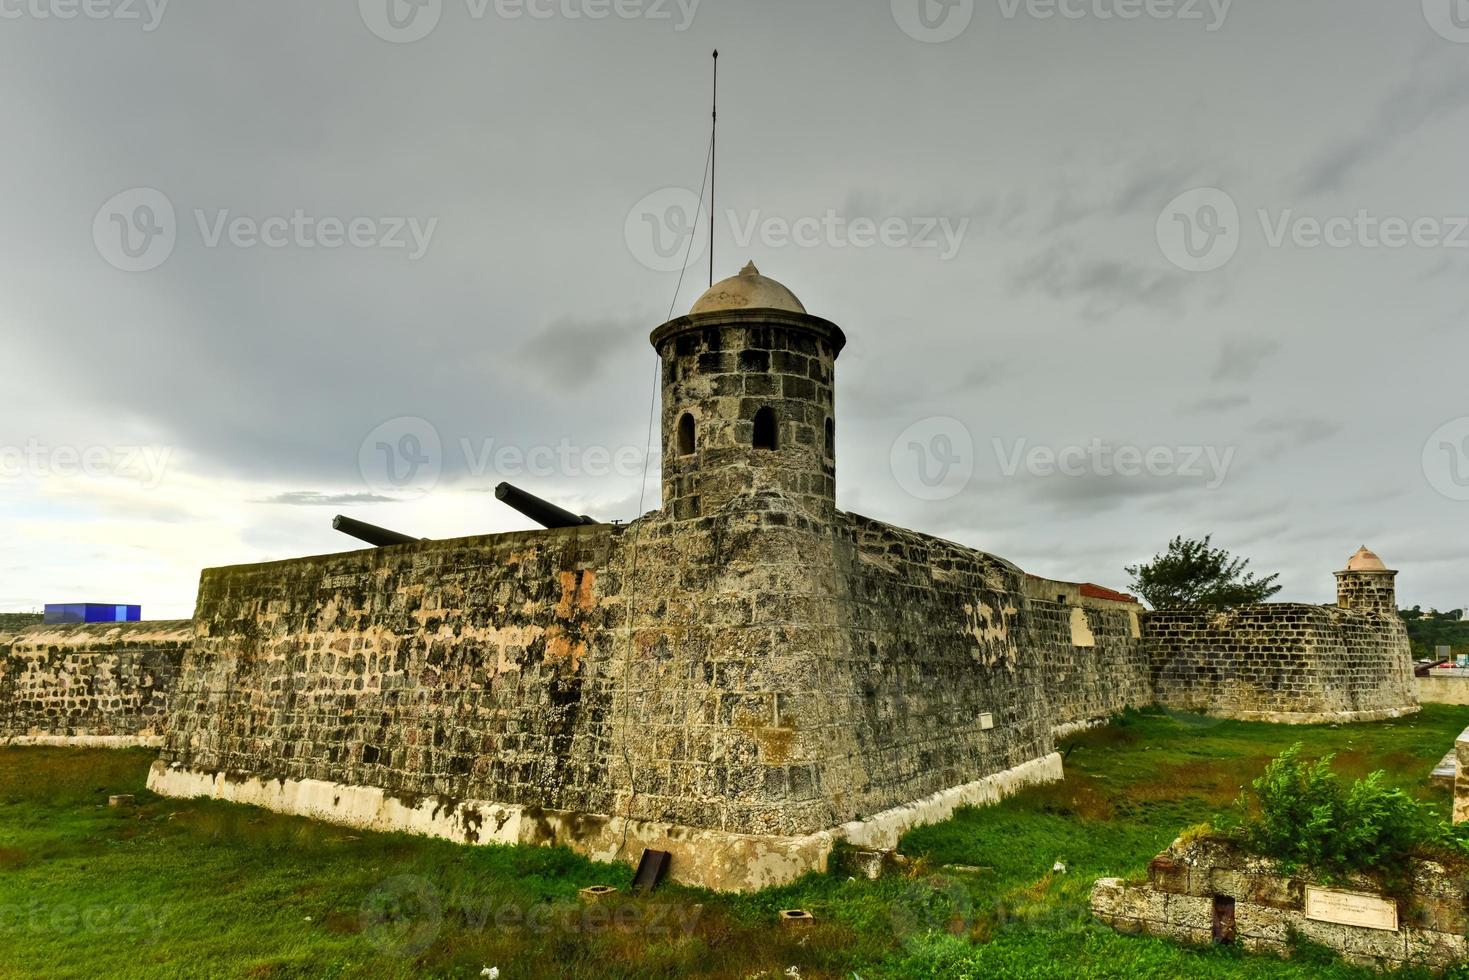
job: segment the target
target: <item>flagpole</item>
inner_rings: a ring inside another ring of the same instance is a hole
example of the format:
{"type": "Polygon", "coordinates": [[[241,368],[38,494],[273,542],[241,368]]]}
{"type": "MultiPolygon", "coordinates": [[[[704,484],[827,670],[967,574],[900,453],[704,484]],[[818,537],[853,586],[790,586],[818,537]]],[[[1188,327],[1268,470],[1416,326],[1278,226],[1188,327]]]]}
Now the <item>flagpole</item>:
{"type": "Polygon", "coordinates": [[[718,64],[719,53],[717,49],[713,52],[713,101],[710,157],[710,232],[709,286],[713,286],[715,259],[714,255],[715,235],[715,183],[717,159],[716,147],[717,131],[717,110],[718,64]]]}

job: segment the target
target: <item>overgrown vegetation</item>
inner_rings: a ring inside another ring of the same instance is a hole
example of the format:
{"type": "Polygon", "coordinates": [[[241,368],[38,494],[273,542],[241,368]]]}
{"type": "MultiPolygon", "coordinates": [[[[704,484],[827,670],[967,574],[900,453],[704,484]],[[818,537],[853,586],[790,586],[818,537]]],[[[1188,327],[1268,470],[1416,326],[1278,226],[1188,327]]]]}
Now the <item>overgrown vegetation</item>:
{"type": "Polygon", "coordinates": [[[1260,578],[1246,571],[1250,560],[1235,557],[1225,550],[1211,547],[1211,536],[1198,540],[1180,537],[1173,538],[1166,553],[1140,565],[1126,567],[1125,571],[1131,576],[1131,588],[1155,609],[1195,607],[1224,608],[1263,602],[1280,591],[1277,573],[1260,578]]]}
{"type": "Polygon", "coordinates": [[[1220,820],[1221,827],[1260,855],[1333,873],[1370,872],[1392,879],[1405,872],[1413,857],[1455,857],[1461,860],[1469,853],[1451,825],[1434,808],[1414,798],[1402,788],[1388,785],[1386,772],[1380,769],[1348,784],[1333,770],[1334,755],[1328,754],[1314,761],[1304,758],[1304,746],[1298,741],[1275,758],[1251,784],[1254,793],[1242,794],[1233,811],[1220,820]]]}
{"type": "Polygon", "coordinates": [[[1398,611],[1407,629],[1415,660],[1425,660],[1437,657],[1437,649],[1441,646],[1449,646],[1452,656],[1469,653],[1469,622],[1464,621],[1464,611],[1455,609],[1445,612],[1430,610],[1425,612],[1417,605],[1411,609],[1398,611]]]}
{"type": "Polygon", "coordinates": [[[600,882],[627,889],[631,868],[593,863],[562,850],[458,845],[397,835],[376,835],[220,803],[157,798],[141,789],[152,753],[0,748],[0,977],[470,978],[498,966],[501,978],[764,978],[772,980],[983,978],[1375,980],[1376,974],[1319,958],[1279,959],[1121,935],[1094,922],[1087,911],[1090,888],[1098,876],[1141,877],[1149,860],[1185,829],[1225,809],[1284,749],[1299,740],[1307,757],[1336,751],[1335,769],[1349,779],[1386,769],[1382,784],[1442,808],[1449,796],[1427,782],[1427,772],[1469,722],[1469,708],[1428,706],[1415,718],[1370,725],[1283,727],[1144,711],[1068,741],[1067,780],[908,834],[902,847],[914,862],[906,872],[872,882],[846,874],[812,875],[786,887],[740,897],[665,885],[649,899],[583,905],[577,889],[600,882]],[[780,908],[812,910],[817,922],[803,929],[777,925],[780,908]],[[132,811],[107,808],[108,793],[136,793],[139,805],[132,811]]]}

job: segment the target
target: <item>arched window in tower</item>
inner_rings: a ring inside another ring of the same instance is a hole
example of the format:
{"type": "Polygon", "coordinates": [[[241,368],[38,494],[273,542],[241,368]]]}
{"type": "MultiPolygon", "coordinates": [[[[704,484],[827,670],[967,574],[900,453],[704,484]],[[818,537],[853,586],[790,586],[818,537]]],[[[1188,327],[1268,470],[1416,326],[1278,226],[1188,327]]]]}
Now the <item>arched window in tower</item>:
{"type": "Polygon", "coordinates": [[[775,411],[769,406],[758,409],[754,419],[754,425],[753,444],[755,448],[773,450],[777,448],[778,439],[777,430],[777,422],[775,411]]]}
{"type": "Polygon", "coordinates": [[[677,441],[678,455],[687,456],[694,454],[696,445],[695,421],[691,413],[685,413],[681,418],[678,424],[677,441]]]}
{"type": "Polygon", "coordinates": [[[824,450],[826,459],[834,459],[835,449],[835,443],[834,420],[828,417],[825,422],[824,437],[824,450]]]}

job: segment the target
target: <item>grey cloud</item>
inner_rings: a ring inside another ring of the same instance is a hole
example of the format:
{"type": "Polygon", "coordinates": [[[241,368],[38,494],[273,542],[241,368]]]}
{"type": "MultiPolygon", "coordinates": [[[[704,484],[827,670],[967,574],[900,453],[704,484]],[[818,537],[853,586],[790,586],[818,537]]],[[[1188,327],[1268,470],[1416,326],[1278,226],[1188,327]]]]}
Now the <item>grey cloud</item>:
{"type": "Polygon", "coordinates": [[[1187,280],[1168,272],[1120,260],[1082,256],[1074,244],[1049,247],[1032,256],[1011,276],[1010,285],[1015,292],[1037,291],[1055,300],[1082,300],[1081,314],[1088,319],[1106,320],[1125,310],[1141,308],[1169,312],[1178,312],[1187,280]]]}
{"type": "MultiPolygon", "coordinates": [[[[1454,369],[1469,353],[1458,258],[1244,247],[1226,270],[1189,275],[1166,264],[1153,234],[1157,211],[1181,191],[1204,184],[1229,189],[1246,217],[1261,205],[1348,216],[1363,206],[1461,212],[1466,50],[1433,37],[1419,13],[1317,0],[1256,5],[1217,36],[1137,22],[997,20],[943,47],[913,43],[884,10],[849,16],[828,4],[705,4],[686,34],[647,23],[456,18],[418,44],[388,45],[366,31],[354,3],[174,4],[157,33],[16,18],[0,34],[0,128],[21,135],[0,154],[0,180],[10,187],[0,261],[9,270],[0,317],[10,371],[0,419],[0,445],[171,445],[180,482],[148,502],[61,495],[58,487],[0,494],[0,527],[61,529],[6,538],[6,563],[76,579],[123,550],[123,573],[142,564],[132,548],[71,549],[65,538],[82,521],[125,527],[131,541],[198,524],[208,555],[158,554],[187,609],[200,565],[262,560],[348,546],[315,509],[336,498],[424,535],[511,525],[494,501],[387,505],[358,473],[363,440],[382,422],[407,415],[428,420],[442,444],[445,490],[492,487],[500,475],[469,465],[461,446],[643,446],[655,387],[648,334],[663,318],[679,276],[642,267],[623,235],[630,208],[652,190],[697,184],[708,143],[708,49],[726,49],[719,207],[791,218],[826,210],[971,217],[962,251],[947,263],[915,249],[772,246],[741,255],[721,225],[716,264],[727,275],[751,258],[850,337],[838,369],[839,505],[1048,567],[1055,575],[1117,584],[1122,564],[1192,528],[1229,538],[1314,509],[1330,515],[1277,542],[1279,567],[1302,569],[1301,587],[1330,591],[1329,571],[1378,526],[1401,531],[1403,562],[1462,518],[1462,506],[1432,492],[1402,434],[1456,415],[1454,369]],[[984,457],[993,434],[1066,447],[1102,431],[1142,433],[1147,444],[1242,443],[1225,485],[1205,494],[1183,482],[977,480],[956,500],[932,506],[907,498],[889,470],[892,438],[926,414],[963,418],[984,457]],[[418,262],[385,250],[208,247],[199,237],[194,209],[245,215],[401,215],[440,220],[430,251],[418,262]],[[98,206],[123,189],[142,186],[166,192],[181,219],[176,250],[157,271],[128,275],[106,264],[90,237],[98,206]],[[1399,496],[1354,500],[1344,496],[1386,459],[1411,467],[1399,496]],[[1350,431],[1352,452],[1312,452],[1309,467],[1285,457],[1291,445],[1329,446],[1350,431]],[[190,487],[241,503],[191,509],[190,487]],[[1340,397],[1353,378],[1371,383],[1371,400],[1340,397]],[[1318,61],[1325,23],[1336,62],[1318,61]],[[1249,429],[1266,412],[1287,424],[1249,429]]],[[[581,513],[628,518],[637,508],[637,477],[505,477],[581,513]]],[[[1462,604],[1462,570],[1445,560],[1404,576],[1424,605],[1462,604]]],[[[0,594],[37,600],[34,572],[6,571],[0,594]]],[[[691,266],[677,305],[686,308],[705,280],[705,259],[691,266]]]]}
{"type": "Polygon", "coordinates": [[[1276,341],[1264,338],[1241,337],[1228,339],[1224,344],[1211,377],[1215,382],[1243,382],[1251,380],[1273,355],[1280,351],[1281,345],[1276,341]]]}
{"type": "MultiPolygon", "coordinates": [[[[588,322],[562,317],[538,331],[518,349],[516,360],[522,368],[533,375],[566,385],[590,385],[606,372],[626,364],[636,354],[641,353],[651,328],[646,321],[604,321],[588,322]]],[[[648,360],[653,356],[649,347],[648,360]]]]}
{"type": "Polygon", "coordinates": [[[1252,397],[1245,395],[1222,395],[1205,397],[1179,406],[1179,414],[1190,415],[1210,415],[1223,413],[1247,406],[1252,403],[1252,397]]]}
{"type": "Polygon", "coordinates": [[[1316,417],[1297,417],[1263,420],[1250,426],[1250,431],[1276,437],[1262,449],[1262,455],[1268,460],[1275,460],[1292,451],[1302,449],[1328,440],[1342,431],[1343,425],[1338,421],[1316,417]]]}
{"type": "Polygon", "coordinates": [[[326,493],[315,491],[289,491],[259,500],[258,503],[297,506],[326,506],[356,504],[386,503],[395,502],[393,498],[371,493],[326,493]]]}
{"type": "Polygon", "coordinates": [[[1455,51],[1435,43],[1415,63],[1413,75],[1380,103],[1359,132],[1328,147],[1308,167],[1297,185],[1301,194],[1313,194],[1337,191],[1360,170],[1409,138],[1429,123],[1462,111],[1469,106],[1469,65],[1455,51]]]}

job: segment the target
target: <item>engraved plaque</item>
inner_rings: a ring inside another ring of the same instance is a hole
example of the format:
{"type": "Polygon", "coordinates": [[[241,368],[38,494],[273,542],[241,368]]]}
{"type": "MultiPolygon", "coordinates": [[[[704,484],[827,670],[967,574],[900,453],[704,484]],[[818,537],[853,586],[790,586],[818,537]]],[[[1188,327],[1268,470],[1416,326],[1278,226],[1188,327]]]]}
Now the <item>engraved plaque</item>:
{"type": "Polygon", "coordinates": [[[981,730],[990,730],[994,728],[994,722],[992,713],[980,713],[981,730]]]}
{"type": "Polygon", "coordinates": [[[1330,890],[1311,887],[1306,890],[1306,917],[1314,920],[1346,925],[1390,931],[1396,931],[1398,927],[1397,907],[1395,903],[1375,895],[1330,890]]]}

